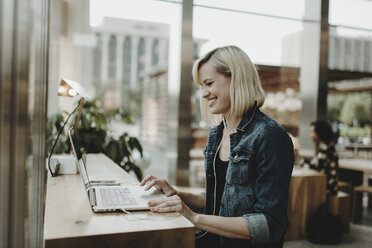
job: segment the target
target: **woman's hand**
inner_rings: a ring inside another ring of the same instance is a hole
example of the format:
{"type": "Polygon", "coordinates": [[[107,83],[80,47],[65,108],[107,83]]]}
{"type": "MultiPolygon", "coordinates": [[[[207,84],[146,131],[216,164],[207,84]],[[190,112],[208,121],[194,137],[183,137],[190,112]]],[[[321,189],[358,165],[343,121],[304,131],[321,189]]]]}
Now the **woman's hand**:
{"type": "Polygon", "coordinates": [[[169,197],[161,199],[148,201],[148,204],[151,208],[152,213],[153,212],[157,212],[161,213],[166,212],[178,212],[183,215],[188,219],[193,222],[193,218],[197,214],[190,210],[190,209],[182,200],[178,195],[174,195],[169,197]]]}
{"type": "Polygon", "coordinates": [[[172,187],[166,180],[155,177],[151,175],[149,175],[144,178],[140,184],[140,186],[142,186],[146,185],[145,190],[146,191],[148,190],[154,186],[164,194],[168,197],[170,196],[177,195],[177,190],[172,187]]]}

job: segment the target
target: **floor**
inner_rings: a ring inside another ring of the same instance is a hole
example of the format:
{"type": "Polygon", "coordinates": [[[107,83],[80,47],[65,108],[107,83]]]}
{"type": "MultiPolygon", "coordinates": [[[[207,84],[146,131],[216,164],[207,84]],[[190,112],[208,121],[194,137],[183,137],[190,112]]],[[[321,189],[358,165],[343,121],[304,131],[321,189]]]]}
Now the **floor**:
{"type": "Polygon", "coordinates": [[[333,247],[350,248],[354,247],[357,248],[372,248],[372,209],[364,208],[363,219],[360,223],[356,224],[351,223],[350,229],[350,233],[344,235],[339,245],[319,245],[313,244],[307,240],[292,241],[288,241],[284,243],[284,248],[329,248],[333,247]]]}

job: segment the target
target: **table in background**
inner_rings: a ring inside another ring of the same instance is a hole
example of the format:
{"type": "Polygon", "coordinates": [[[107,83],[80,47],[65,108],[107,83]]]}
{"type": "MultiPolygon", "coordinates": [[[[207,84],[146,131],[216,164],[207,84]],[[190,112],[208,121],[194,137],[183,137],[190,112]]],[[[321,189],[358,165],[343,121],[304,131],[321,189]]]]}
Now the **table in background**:
{"type": "MultiPolygon", "coordinates": [[[[339,168],[343,170],[352,171],[361,173],[361,177],[357,182],[353,182],[354,181],[356,176],[353,175],[351,179],[354,186],[362,185],[367,186],[368,184],[368,179],[372,174],[372,160],[361,159],[355,158],[351,158],[353,159],[339,159],[339,168]],[[358,182],[361,181],[360,183],[358,182]]],[[[345,181],[350,181],[347,179],[345,179],[345,181]]]]}
{"type": "Polygon", "coordinates": [[[326,202],[326,175],[325,175],[314,170],[294,167],[293,171],[290,186],[288,210],[289,228],[286,235],[286,240],[296,240],[306,238],[306,226],[308,217],[318,208],[320,204],[326,202]]]}
{"type": "MultiPolygon", "coordinates": [[[[185,218],[177,213],[159,214],[152,214],[148,211],[134,212],[138,216],[150,215],[147,219],[141,220],[132,217],[121,213],[93,213],[88,200],[80,175],[61,175],[56,177],[48,177],[47,188],[45,217],[44,234],[45,248],[56,247],[88,247],[90,248],[99,247],[175,247],[180,248],[185,247],[194,247],[194,226],[185,218]]],[[[138,181],[116,165],[116,164],[103,154],[89,154],[86,159],[90,180],[113,180],[135,182],[138,181]]]]}

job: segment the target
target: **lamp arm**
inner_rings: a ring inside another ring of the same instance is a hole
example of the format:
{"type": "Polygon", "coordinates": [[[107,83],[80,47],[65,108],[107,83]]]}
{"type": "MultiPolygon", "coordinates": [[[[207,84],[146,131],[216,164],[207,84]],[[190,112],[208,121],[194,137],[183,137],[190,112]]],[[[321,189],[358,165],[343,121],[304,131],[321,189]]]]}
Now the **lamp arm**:
{"type": "Polygon", "coordinates": [[[75,129],[75,133],[77,136],[78,132],[78,128],[81,117],[83,107],[84,103],[84,97],[81,97],[79,105],[79,108],[77,117],[74,129],[75,129]]]}
{"type": "Polygon", "coordinates": [[[77,109],[80,106],[77,106],[70,114],[67,118],[62,127],[59,131],[59,132],[53,145],[50,153],[48,159],[48,168],[53,178],[54,177],[58,174],[57,173],[53,173],[50,166],[50,160],[53,153],[54,149],[56,145],[60,135],[64,129],[64,128],[67,123],[69,119],[72,115],[77,109]]]}

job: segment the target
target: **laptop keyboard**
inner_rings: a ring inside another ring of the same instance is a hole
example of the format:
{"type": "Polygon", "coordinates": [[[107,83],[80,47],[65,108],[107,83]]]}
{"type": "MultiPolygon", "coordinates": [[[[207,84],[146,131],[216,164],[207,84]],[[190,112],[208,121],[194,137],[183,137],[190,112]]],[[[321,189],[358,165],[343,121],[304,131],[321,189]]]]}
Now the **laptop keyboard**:
{"type": "Polygon", "coordinates": [[[112,205],[135,205],[136,203],[135,199],[134,198],[130,196],[130,190],[126,188],[100,188],[100,192],[103,200],[103,205],[107,206],[112,205]]]}

